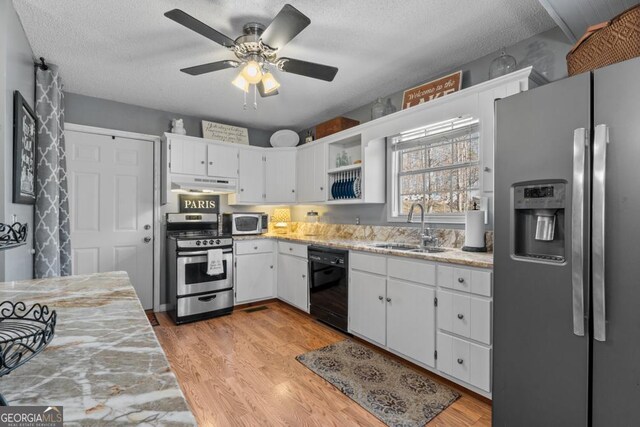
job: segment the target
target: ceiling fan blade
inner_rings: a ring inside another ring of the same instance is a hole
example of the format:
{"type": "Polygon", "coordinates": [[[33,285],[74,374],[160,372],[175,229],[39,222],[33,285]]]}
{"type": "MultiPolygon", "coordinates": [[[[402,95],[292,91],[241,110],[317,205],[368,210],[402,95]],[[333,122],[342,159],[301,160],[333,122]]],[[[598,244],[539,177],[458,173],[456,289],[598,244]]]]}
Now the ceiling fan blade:
{"type": "Polygon", "coordinates": [[[265,93],[264,88],[264,86],[262,82],[259,82],[256,86],[261,97],[266,98],[264,97],[269,97],[277,95],[279,93],[277,89],[272,91],[273,92],[265,93]]]}
{"type": "Polygon", "coordinates": [[[224,69],[231,68],[235,68],[239,66],[239,62],[230,60],[224,60],[200,65],[181,69],[180,71],[194,76],[212,72],[224,69]]]}
{"type": "Polygon", "coordinates": [[[280,49],[294,38],[311,23],[310,19],[295,8],[289,4],[285,4],[281,10],[261,35],[261,39],[263,43],[273,49],[280,49]]]}
{"type": "Polygon", "coordinates": [[[179,9],[174,9],[165,13],[164,16],[186,27],[223,46],[229,48],[233,47],[235,44],[234,40],[219,32],[183,11],[179,9]]]}
{"type": "Polygon", "coordinates": [[[338,68],[330,66],[299,60],[290,58],[281,58],[277,61],[281,66],[282,71],[331,82],[334,78],[338,71],[338,68]]]}

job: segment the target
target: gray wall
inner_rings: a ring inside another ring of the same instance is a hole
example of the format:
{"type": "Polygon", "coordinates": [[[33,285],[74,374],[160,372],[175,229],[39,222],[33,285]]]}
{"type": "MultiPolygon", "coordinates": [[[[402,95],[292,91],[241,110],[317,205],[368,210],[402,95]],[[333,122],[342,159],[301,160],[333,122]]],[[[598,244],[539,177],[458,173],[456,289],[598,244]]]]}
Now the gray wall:
{"type": "Polygon", "coordinates": [[[0,198],[2,205],[0,212],[0,222],[12,222],[14,214],[19,222],[28,224],[29,230],[29,239],[28,244],[11,250],[0,252],[0,281],[20,280],[32,278],[33,272],[32,240],[34,227],[33,214],[33,205],[12,204],[13,146],[13,91],[18,89],[33,108],[35,92],[33,54],[17,14],[9,0],[1,0],[0,5],[0,55],[1,87],[0,100],[0,149],[2,156],[0,163],[0,198]]]}
{"type": "MultiPolygon", "coordinates": [[[[81,124],[109,129],[155,135],[161,135],[165,132],[169,132],[171,128],[171,121],[175,118],[182,118],[188,136],[202,137],[201,120],[219,121],[212,117],[201,118],[169,112],[98,98],[66,92],[65,97],[65,119],[67,123],[81,124]]],[[[269,139],[273,132],[259,129],[249,128],[248,132],[251,145],[262,146],[270,146],[269,139]]],[[[64,70],[60,71],[64,77],[64,70]]]]}

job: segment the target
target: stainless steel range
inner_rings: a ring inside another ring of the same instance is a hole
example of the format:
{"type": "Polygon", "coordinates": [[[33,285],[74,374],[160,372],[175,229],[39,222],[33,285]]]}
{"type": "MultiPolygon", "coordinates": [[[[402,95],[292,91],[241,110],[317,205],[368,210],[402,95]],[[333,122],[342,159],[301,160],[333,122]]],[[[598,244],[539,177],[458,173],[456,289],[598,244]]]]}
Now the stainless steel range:
{"type": "Polygon", "coordinates": [[[169,301],[172,307],[169,313],[176,324],[198,320],[231,313],[233,309],[233,260],[232,239],[230,235],[221,235],[218,231],[218,214],[198,214],[168,213],[167,218],[167,280],[169,292],[169,301]],[[209,261],[217,255],[221,256],[222,268],[215,272],[209,271],[209,261]]]}

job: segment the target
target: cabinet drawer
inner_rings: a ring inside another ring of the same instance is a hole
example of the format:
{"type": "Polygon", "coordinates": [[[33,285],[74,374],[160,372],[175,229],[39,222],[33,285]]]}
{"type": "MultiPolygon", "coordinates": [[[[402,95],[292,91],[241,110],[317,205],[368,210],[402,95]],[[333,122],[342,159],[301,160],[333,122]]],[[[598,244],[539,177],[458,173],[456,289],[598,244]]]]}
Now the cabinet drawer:
{"type": "Polygon", "coordinates": [[[437,333],[437,349],[438,353],[437,364],[437,368],[441,371],[445,373],[488,392],[491,392],[491,349],[456,338],[442,333],[437,333]]]}
{"type": "Polygon", "coordinates": [[[393,277],[423,284],[435,286],[436,282],[436,265],[431,263],[411,261],[397,258],[388,258],[388,275],[393,277]]]}
{"type": "Polygon", "coordinates": [[[349,257],[349,263],[352,269],[358,270],[370,273],[382,275],[386,275],[387,271],[386,257],[378,255],[370,255],[357,252],[350,252],[349,257]]]}
{"type": "Polygon", "coordinates": [[[278,241],[278,247],[279,253],[291,255],[299,257],[307,258],[307,245],[288,242],[282,241],[278,241]]]}
{"type": "Polygon", "coordinates": [[[461,291],[474,293],[479,295],[492,296],[492,271],[475,270],[463,268],[446,266],[447,265],[438,265],[437,278],[438,285],[446,288],[455,289],[461,291]]]}
{"type": "Polygon", "coordinates": [[[273,242],[269,240],[265,239],[260,239],[256,240],[252,240],[240,241],[235,242],[235,254],[238,255],[273,252],[273,242]]]}
{"type": "Polygon", "coordinates": [[[491,301],[475,297],[470,295],[456,294],[439,289],[438,294],[438,325],[440,329],[490,345],[491,343],[491,301]]]}

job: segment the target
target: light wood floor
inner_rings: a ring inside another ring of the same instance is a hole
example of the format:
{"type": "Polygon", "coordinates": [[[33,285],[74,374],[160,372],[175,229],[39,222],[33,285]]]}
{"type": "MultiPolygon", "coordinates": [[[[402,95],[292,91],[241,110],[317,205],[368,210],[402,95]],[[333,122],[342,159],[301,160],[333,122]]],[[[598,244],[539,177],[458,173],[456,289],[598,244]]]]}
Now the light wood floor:
{"type": "MultiPolygon", "coordinates": [[[[268,309],[251,313],[238,309],[231,315],[176,327],[164,312],[157,315],[160,325],[154,329],[200,426],[264,426],[279,425],[302,426],[349,426],[353,425],[382,426],[380,421],[321,378],[295,360],[295,356],[344,339],[344,335],[316,321],[283,303],[267,303],[268,309]]],[[[464,395],[432,421],[428,426],[491,426],[491,409],[489,404],[457,388],[464,395]]],[[[431,375],[437,380],[444,382],[438,377],[431,375]]]]}

